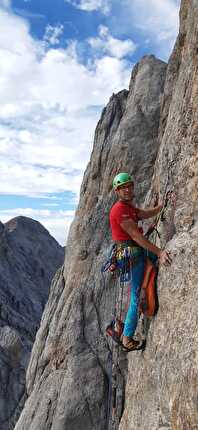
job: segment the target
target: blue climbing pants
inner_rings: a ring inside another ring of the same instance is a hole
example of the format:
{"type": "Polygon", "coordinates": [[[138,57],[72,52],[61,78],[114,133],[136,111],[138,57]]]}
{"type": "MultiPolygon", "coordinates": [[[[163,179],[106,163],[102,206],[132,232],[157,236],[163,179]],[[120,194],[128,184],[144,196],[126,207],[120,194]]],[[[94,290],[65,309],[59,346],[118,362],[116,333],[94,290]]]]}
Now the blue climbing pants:
{"type": "Polygon", "coordinates": [[[123,335],[129,337],[133,337],[134,334],[137,326],[138,320],[138,311],[139,301],[141,286],[143,280],[144,274],[145,259],[144,255],[143,255],[138,258],[137,262],[131,269],[130,294],[130,301],[129,306],[124,324],[124,330],[123,335]]]}
{"type": "Polygon", "coordinates": [[[131,269],[130,293],[130,301],[129,306],[124,324],[124,330],[123,335],[129,337],[133,337],[137,326],[138,320],[139,315],[138,314],[139,301],[142,282],[144,277],[145,259],[146,255],[155,265],[157,258],[153,253],[144,251],[144,253],[139,257],[137,262],[131,269]]]}

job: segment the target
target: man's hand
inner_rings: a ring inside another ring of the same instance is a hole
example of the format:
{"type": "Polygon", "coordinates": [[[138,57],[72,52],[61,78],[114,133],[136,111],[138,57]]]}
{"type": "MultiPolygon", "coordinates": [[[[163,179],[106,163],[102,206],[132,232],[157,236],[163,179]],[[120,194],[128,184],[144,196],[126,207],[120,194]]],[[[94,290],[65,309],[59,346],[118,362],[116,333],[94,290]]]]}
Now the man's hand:
{"type": "Polygon", "coordinates": [[[160,263],[166,265],[170,265],[172,263],[172,259],[169,252],[165,250],[161,250],[159,255],[159,259],[160,263]]]}
{"type": "Polygon", "coordinates": [[[158,213],[162,210],[163,206],[163,203],[160,203],[156,206],[154,207],[158,209],[158,213]]]}

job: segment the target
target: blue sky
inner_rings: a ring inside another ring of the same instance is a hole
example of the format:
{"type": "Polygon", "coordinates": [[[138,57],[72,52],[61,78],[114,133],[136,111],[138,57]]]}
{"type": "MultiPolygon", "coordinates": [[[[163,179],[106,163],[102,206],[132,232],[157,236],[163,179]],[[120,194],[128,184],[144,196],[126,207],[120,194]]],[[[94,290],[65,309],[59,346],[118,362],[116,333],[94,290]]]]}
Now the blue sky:
{"type": "Polygon", "coordinates": [[[94,131],[102,109],[113,93],[128,87],[132,66],[145,54],[153,54],[167,62],[178,32],[180,0],[24,0],[0,0],[0,156],[1,170],[0,193],[0,221],[5,222],[17,215],[25,215],[40,221],[61,244],[65,244],[67,234],[78,200],[81,181],[92,150],[94,131]]]}

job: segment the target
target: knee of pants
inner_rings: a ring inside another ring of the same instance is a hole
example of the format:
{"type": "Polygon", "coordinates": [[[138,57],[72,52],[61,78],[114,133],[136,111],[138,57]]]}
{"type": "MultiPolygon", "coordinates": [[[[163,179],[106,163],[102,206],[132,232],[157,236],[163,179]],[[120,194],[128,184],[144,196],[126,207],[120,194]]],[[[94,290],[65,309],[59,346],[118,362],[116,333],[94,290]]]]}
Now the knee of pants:
{"type": "Polygon", "coordinates": [[[131,288],[132,294],[134,297],[138,295],[140,291],[140,290],[144,275],[144,268],[145,264],[144,263],[144,259],[141,259],[139,263],[133,268],[132,269],[131,284],[131,288]]]}
{"type": "Polygon", "coordinates": [[[140,292],[136,291],[136,295],[133,291],[131,294],[131,298],[129,306],[129,308],[136,309],[138,307],[139,299],[139,293],[140,292]]]}

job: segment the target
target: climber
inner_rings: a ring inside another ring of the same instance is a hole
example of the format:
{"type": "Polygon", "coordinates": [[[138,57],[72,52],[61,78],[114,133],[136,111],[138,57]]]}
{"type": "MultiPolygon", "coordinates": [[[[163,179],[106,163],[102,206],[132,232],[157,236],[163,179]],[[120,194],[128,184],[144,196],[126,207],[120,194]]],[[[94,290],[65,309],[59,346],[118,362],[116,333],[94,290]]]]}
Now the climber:
{"type": "Polygon", "coordinates": [[[141,285],[144,277],[145,255],[148,255],[155,260],[159,259],[159,263],[167,265],[171,264],[171,257],[169,252],[161,249],[152,243],[144,237],[142,229],[138,227],[138,221],[155,216],[162,210],[163,205],[160,204],[153,208],[143,209],[138,208],[133,205],[134,189],[134,184],[131,176],[127,173],[118,173],[113,180],[113,187],[119,200],[113,205],[110,211],[110,222],[112,234],[112,238],[118,247],[123,249],[127,247],[130,247],[132,255],[134,254],[136,262],[131,264],[131,288],[130,302],[125,321],[122,342],[123,347],[128,351],[132,351],[141,348],[141,342],[133,338],[138,322],[138,309],[141,285]]]}

